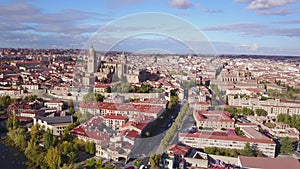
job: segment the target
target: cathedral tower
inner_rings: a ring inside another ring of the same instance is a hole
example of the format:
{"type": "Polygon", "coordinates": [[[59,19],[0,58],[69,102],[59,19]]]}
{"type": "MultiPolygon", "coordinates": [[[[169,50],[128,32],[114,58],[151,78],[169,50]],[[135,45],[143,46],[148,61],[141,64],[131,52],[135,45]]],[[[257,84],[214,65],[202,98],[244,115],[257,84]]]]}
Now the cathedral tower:
{"type": "Polygon", "coordinates": [[[89,50],[89,54],[87,68],[87,72],[90,73],[95,73],[97,70],[97,65],[96,52],[93,47],[92,45],[91,48],[89,50]]]}

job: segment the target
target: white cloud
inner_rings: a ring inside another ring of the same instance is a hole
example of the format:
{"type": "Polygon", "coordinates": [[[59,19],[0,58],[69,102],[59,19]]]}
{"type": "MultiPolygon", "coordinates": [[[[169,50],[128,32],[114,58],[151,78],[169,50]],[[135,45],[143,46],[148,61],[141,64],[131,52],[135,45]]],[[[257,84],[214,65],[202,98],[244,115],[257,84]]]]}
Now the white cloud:
{"type": "Polygon", "coordinates": [[[221,13],[224,11],[217,9],[218,10],[213,9],[209,9],[205,8],[200,10],[202,11],[200,12],[207,13],[221,13]]]}
{"type": "Polygon", "coordinates": [[[170,3],[171,6],[175,8],[182,9],[187,9],[193,6],[193,4],[189,1],[191,0],[172,0],[170,3]]]}
{"type": "Polygon", "coordinates": [[[249,5],[247,8],[251,10],[258,10],[271,9],[276,7],[283,6],[288,4],[292,4],[297,2],[297,0],[253,0],[249,5]]]}
{"type": "Polygon", "coordinates": [[[287,15],[291,13],[291,10],[289,9],[278,9],[274,10],[260,10],[256,12],[258,15],[276,15],[283,16],[287,15]]]}

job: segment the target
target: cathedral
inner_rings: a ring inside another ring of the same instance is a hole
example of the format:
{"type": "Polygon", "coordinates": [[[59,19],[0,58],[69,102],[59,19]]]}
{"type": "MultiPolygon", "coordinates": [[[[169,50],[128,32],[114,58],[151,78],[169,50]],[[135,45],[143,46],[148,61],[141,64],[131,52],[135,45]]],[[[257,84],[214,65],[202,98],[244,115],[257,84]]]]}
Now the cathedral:
{"type": "Polygon", "coordinates": [[[127,56],[124,52],[120,55],[116,61],[103,60],[102,62],[100,55],[97,58],[97,54],[92,45],[88,52],[88,55],[86,59],[86,66],[85,71],[82,72],[82,84],[85,86],[93,87],[95,83],[95,81],[103,79],[109,78],[110,81],[126,81],[130,83],[138,83],[139,81],[139,72],[134,65],[128,64],[127,60],[127,56]]]}

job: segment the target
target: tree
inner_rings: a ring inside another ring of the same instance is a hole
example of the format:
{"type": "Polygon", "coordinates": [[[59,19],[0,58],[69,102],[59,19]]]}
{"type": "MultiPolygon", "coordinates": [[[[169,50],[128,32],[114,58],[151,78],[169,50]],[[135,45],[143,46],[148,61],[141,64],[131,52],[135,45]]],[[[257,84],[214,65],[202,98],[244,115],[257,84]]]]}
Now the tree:
{"type": "Polygon", "coordinates": [[[96,101],[99,102],[103,102],[104,100],[104,96],[100,94],[96,93],[95,96],[96,101]]]}
{"type": "Polygon", "coordinates": [[[31,139],[28,143],[28,145],[26,149],[25,150],[25,156],[30,160],[35,163],[36,167],[35,165],[36,169],[38,166],[46,165],[44,163],[44,158],[45,156],[43,152],[40,152],[39,147],[33,139],[31,139]]]}
{"type": "Polygon", "coordinates": [[[236,134],[239,136],[243,136],[244,134],[242,130],[241,131],[240,127],[236,127],[235,130],[236,134]]]}
{"type": "Polygon", "coordinates": [[[176,90],[171,90],[170,93],[170,101],[168,105],[168,107],[170,110],[173,106],[178,104],[178,96],[176,92],[176,90]]]}
{"type": "Polygon", "coordinates": [[[72,101],[70,101],[68,102],[69,114],[74,114],[75,112],[74,106],[74,102],[72,101]]]}
{"type": "Polygon", "coordinates": [[[47,152],[46,157],[45,155],[45,160],[50,168],[53,169],[58,169],[60,167],[61,159],[61,155],[57,147],[50,147],[48,151],[47,152]]]}
{"type": "Polygon", "coordinates": [[[8,136],[10,140],[12,140],[17,147],[19,147],[23,152],[27,146],[26,136],[26,132],[24,128],[14,128],[16,129],[12,129],[7,133],[7,137],[8,136]]]}
{"type": "Polygon", "coordinates": [[[111,93],[112,89],[110,86],[107,86],[105,89],[106,94],[107,93],[111,93]]]}
{"type": "Polygon", "coordinates": [[[49,129],[44,133],[43,137],[44,139],[44,145],[47,150],[52,146],[54,146],[55,142],[53,134],[51,133],[49,129]]]}
{"type": "Polygon", "coordinates": [[[155,169],[159,167],[160,154],[153,154],[151,155],[149,160],[151,165],[151,169],[155,169]]]}
{"type": "Polygon", "coordinates": [[[206,152],[208,154],[215,154],[216,150],[216,148],[214,147],[206,147],[204,148],[204,152],[206,152]]]}
{"type": "Polygon", "coordinates": [[[59,168],[62,169],[79,169],[80,168],[78,164],[70,163],[72,164],[67,165],[69,164],[64,164],[63,167],[59,168]]]}
{"type": "Polygon", "coordinates": [[[38,99],[38,96],[36,95],[31,95],[26,97],[28,101],[34,101],[38,99]]]}
{"type": "Polygon", "coordinates": [[[247,108],[244,107],[242,110],[242,114],[249,115],[254,115],[254,113],[251,109],[247,108]]]}
{"type": "Polygon", "coordinates": [[[96,99],[94,93],[88,92],[90,93],[85,94],[83,97],[83,101],[86,102],[95,101],[96,99]]]}
{"type": "Polygon", "coordinates": [[[63,141],[63,143],[61,145],[63,154],[65,155],[69,154],[72,150],[73,149],[72,145],[73,144],[67,141],[63,141]]]}
{"type": "Polygon", "coordinates": [[[71,152],[68,154],[69,158],[68,163],[72,164],[73,163],[76,161],[76,156],[75,152],[71,151],[73,152],[71,152]]]}
{"type": "Polygon", "coordinates": [[[12,129],[16,129],[18,126],[18,120],[16,116],[14,115],[15,116],[10,116],[7,120],[6,125],[8,130],[12,129]]]}
{"type": "Polygon", "coordinates": [[[268,114],[266,110],[262,109],[256,109],[255,112],[257,116],[267,116],[268,114]]]}
{"type": "Polygon", "coordinates": [[[38,142],[41,137],[41,133],[39,129],[40,126],[37,124],[35,125],[34,125],[31,127],[30,134],[32,140],[36,143],[38,142]]]}
{"type": "Polygon", "coordinates": [[[103,163],[103,162],[102,158],[99,158],[96,162],[96,168],[98,168],[102,167],[103,163]]]}
{"type": "Polygon", "coordinates": [[[242,155],[245,156],[255,156],[255,151],[251,148],[250,143],[246,143],[246,144],[243,150],[242,155]]]}
{"type": "Polygon", "coordinates": [[[142,161],[141,159],[137,159],[134,163],[135,168],[136,167],[139,167],[141,165],[142,161]]]}
{"type": "Polygon", "coordinates": [[[85,161],[85,164],[89,167],[94,167],[96,163],[96,160],[93,158],[90,159],[85,161]]]}
{"type": "Polygon", "coordinates": [[[96,151],[95,144],[94,142],[87,141],[85,144],[85,151],[90,154],[94,155],[96,151]]]}
{"type": "Polygon", "coordinates": [[[151,134],[148,130],[145,134],[146,137],[150,137],[151,135],[151,134]]]}
{"type": "Polygon", "coordinates": [[[287,137],[286,137],[282,139],[280,143],[280,153],[286,154],[290,154],[291,153],[293,149],[293,145],[289,138],[287,137]]]}
{"type": "Polygon", "coordinates": [[[0,109],[1,111],[6,109],[11,103],[12,101],[10,97],[11,96],[3,96],[1,97],[0,98],[0,109]]]}

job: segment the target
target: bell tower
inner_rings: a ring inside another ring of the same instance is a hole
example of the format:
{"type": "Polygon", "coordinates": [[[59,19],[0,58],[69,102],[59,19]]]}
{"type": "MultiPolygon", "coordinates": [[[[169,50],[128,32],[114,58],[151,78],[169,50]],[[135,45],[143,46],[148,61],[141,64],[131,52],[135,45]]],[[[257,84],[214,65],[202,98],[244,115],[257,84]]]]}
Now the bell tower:
{"type": "Polygon", "coordinates": [[[93,44],[89,50],[89,54],[87,68],[87,72],[90,73],[95,73],[97,70],[97,65],[96,52],[93,47],[93,44]]]}

